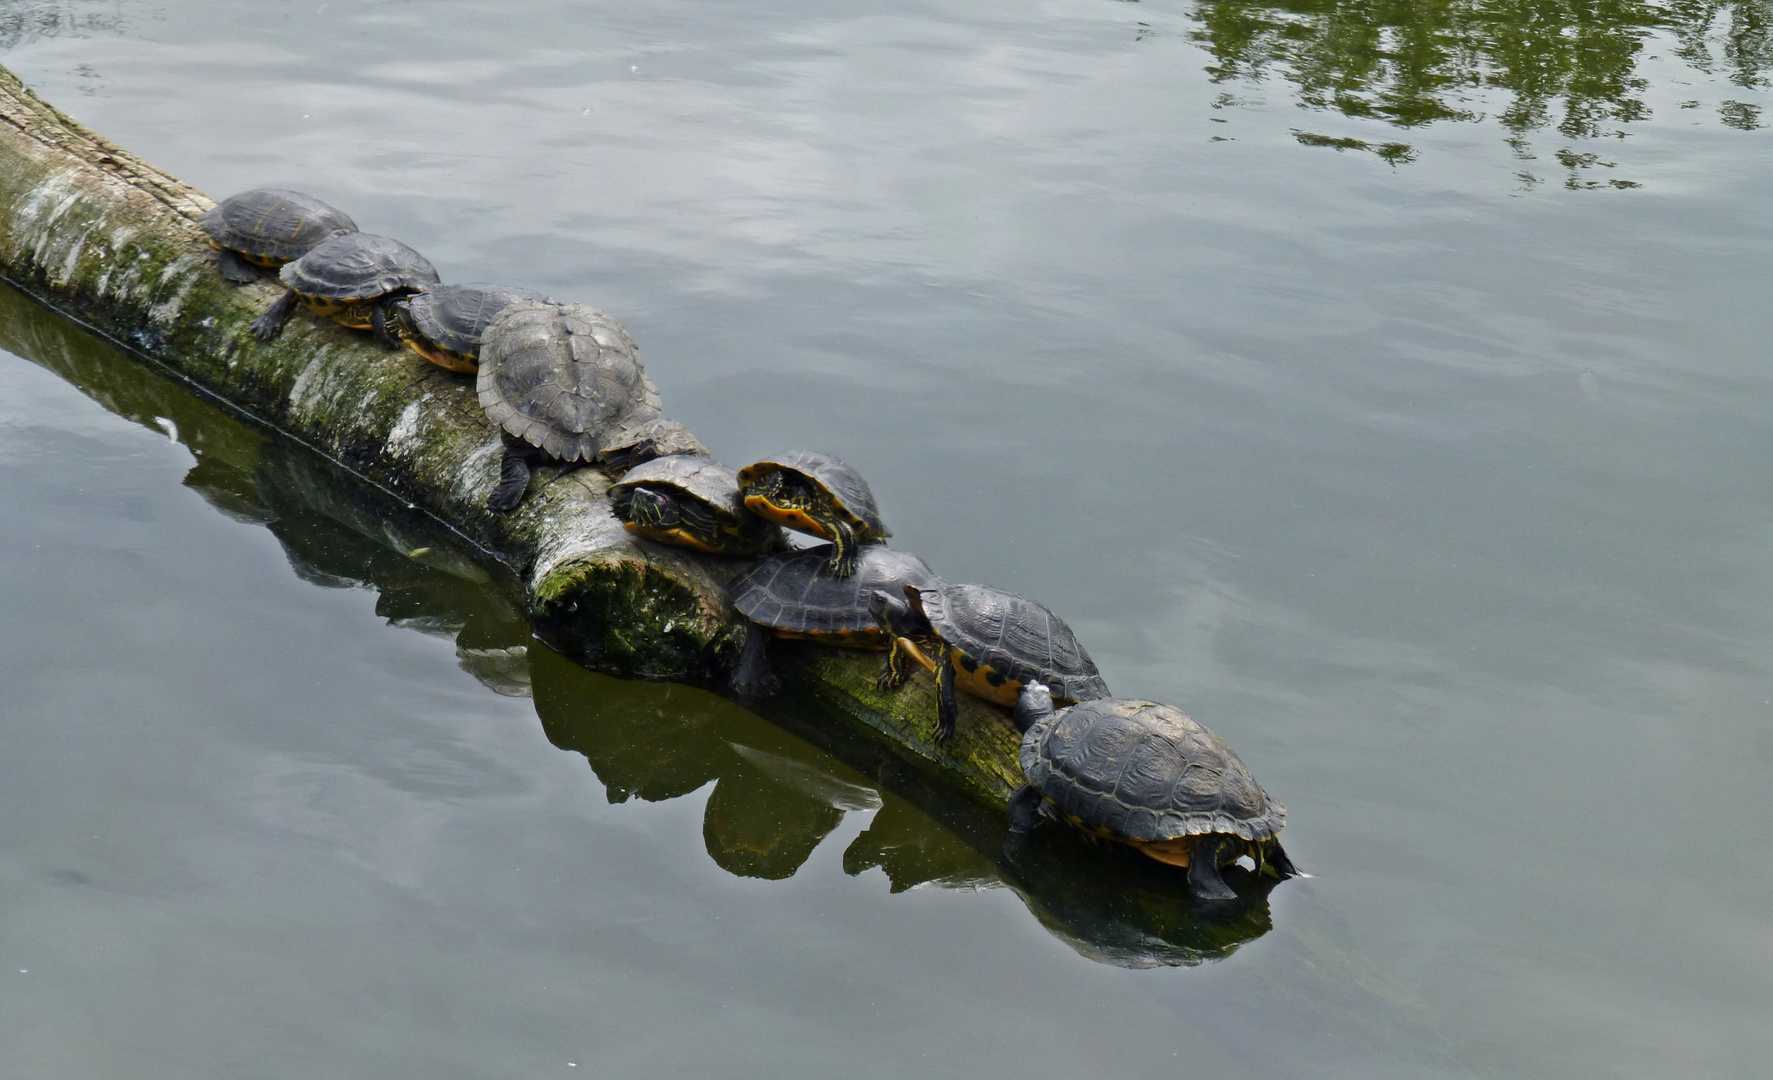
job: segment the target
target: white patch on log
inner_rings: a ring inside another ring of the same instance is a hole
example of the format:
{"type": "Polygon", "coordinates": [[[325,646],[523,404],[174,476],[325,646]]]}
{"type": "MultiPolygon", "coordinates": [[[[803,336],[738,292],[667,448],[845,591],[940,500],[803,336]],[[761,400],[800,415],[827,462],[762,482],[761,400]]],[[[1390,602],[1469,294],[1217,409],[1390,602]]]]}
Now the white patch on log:
{"type": "Polygon", "coordinates": [[[397,455],[403,454],[406,449],[405,444],[417,437],[421,415],[421,402],[415,401],[408,404],[402,412],[387,438],[386,446],[389,451],[397,455]]]}
{"type": "MultiPolygon", "coordinates": [[[[152,321],[170,325],[179,315],[186,299],[197,281],[197,274],[186,274],[173,294],[165,300],[151,306],[148,313],[152,321]]],[[[160,283],[164,285],[171,276],[194,268],[197,260],[189,254],[178,258],[164,268],[160,275],[160,283]]]]}
{"type": "Polygon", "coordinates": [[[324,365],[325,353],[324,349],[317,353],[307,366],[300,373],[292,385],[289,396],[291,411],[301,411],[311,378],[324,365]]]}

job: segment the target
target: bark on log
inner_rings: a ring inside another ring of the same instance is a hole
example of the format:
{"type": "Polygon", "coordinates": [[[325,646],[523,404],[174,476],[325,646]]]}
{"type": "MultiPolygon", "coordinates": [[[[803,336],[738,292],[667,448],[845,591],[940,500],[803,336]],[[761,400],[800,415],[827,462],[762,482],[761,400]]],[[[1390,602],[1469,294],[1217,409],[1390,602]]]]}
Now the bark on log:
{"type": "MultiPolygon", "coordinates": [[[[742,639],[742,624],[726,598],[726,584],[747,564],[636,540],[610,515],[606,476],[590,468],[549,475],[509,518],[489,514],[482,503],[498,472],[500,441],[467,381],[405,353],[386,353],[364,334],[298,316],[275,342],[261,344],[246,331],[250,321],[279,294],[271,283],[234,287],[216,273],[215,253],[195,221],[214,201],[85,128],[31,93],[7,68],[0,71],[0,275],[34,298],[438,519],[517,578],[538,636],[585,666],[626,676],[723,686],[742,639]]],[[[934,687],[926,674],[895,695],[874,689],[881,655],[786,643],[777,651],[789,690],[783,705],[847,728],[940,785],[1000,805],[1020,781],[1016,732],[999,710],[967,699],[955,739],[933,743],[934,687]]],[[[670,370],[657,366],[648,371],[669,397],[670,370]]]]}

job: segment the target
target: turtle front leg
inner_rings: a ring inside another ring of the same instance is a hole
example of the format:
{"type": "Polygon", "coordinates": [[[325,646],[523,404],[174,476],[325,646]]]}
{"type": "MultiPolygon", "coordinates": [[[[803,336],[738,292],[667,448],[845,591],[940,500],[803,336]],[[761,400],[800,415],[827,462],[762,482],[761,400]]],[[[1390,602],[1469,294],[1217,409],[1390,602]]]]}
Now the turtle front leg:
{"type": "Polygon", "coordinates": [[[739,663],[732,680],[732,689],[743,695],[753,697],[768,697],[780,692],[781,684],[773,672],[768,656],[768,644],[773,632],[755,622],[748,624],[747,635],[739,663]]]}
{"type": "Polygon", "coordinates": [[[253,336],[263,342],[268,342],[277,338],[299,302],[296,293],[286,290],[282,296],[271,305],[250,324],[249,329],[253,336]]]}
{"type": "Polygon", "coordinates": [[[530,470],[527,452],[507,445],[501,464],[501,478],[489,495],[486,504],[489,511],[502,514],[515,510],[522,500],[530,481],[530,470]]]}
{"type": "Polygon", "coordinates": [[[897,690],[912,676],[915,664],[903,638],[894,637],[883,669],[876,681],[878,689],[885,691],[897,690]]]}
{"type": "Polygon", "coordinates": [[[247,284],[260,280],[261,273],[260,269],[248,261],[239,253],[231,249],[221,248],[218,252],[218,271],[224,279],[237,284],[247,284]]]}
{"type": "Polygon", "coordinates": [[[955,734],[958,715],[958,703],[956,693],[956,674],[953,654],[951,649],[941,663],[938,671],[937,688],[938,717],[934,738],[937,743],[944,742],[955,734]]]}
{"type": "Polygon", "coordinates": [[[370,315],[371,328],[377,340],[389,351],[399,351],[402,347],[402,342],[391,332],[389,324],[388,303],[382,302],[374,305],[370,315]]]}
{"type": "Polygon", "coordinates": [[[1199,899],[1220,901],[1237,899],[1237,894],[1226,885],[1220,874],[1220,866],[1234,860],[1241,851],[1241,841],[1225,834],[1202,837],[1189,855],[1188,880],[1190,891],[1199,899]]]}
{"type": "Polygon", "coordinates": [[[1025,783],[1011,795],[1008,805],[1009,828],[1012,833],[1022,834],[1031,832],[1039,825],[1042,797],[1039,791],[1031,784],[1025,783]]]}
{"type": "Polygon", "coordinates": [[[839,578],[847,578],[855,572],[859,545],[853,527],[847,522],[840,519],[833,519],[824,523],[831,535],[834,548],[834,552],[828,564],[828,569],[832,576],[839,578]]]}

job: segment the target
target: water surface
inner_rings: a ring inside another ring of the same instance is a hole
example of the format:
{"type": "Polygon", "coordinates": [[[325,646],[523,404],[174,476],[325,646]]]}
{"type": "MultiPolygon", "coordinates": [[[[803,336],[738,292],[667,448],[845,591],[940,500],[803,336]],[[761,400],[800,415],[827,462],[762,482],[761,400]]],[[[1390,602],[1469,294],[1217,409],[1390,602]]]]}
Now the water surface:
{"type": "Polygon", "coordinates": [[[1116,692],[1173,701],[1222,733],[1289,811],[1288,849],[1316,878],[1283,884],[1223,925],[1094,904],[1064,852],[1006,857],[990,825],[881,781],[788,715],[773,724],[699,690],[620,683],[573,669],[530,642],[498,581],[297,453],[10,298],[0,392],[0,677],[7,687],[0,801],[0,1071],[25,1075],[684,1075],[1753,1076],[1769,1052],[1770,624],[1768,312],[1764,6],[1138,4],[1082,0],[1031,6],[638,4],[14,4],[0,21],[5,63],[74,116],[213,194],[273,181],[310,190],[425,251],[448,280],[506,280],[611,309],[637,337],[669,407],[730,463],[799,444],[834,450],[870,476],[898,540],[952,580],[982,580],[1044,600],[1076,626],[1116,692]]]}

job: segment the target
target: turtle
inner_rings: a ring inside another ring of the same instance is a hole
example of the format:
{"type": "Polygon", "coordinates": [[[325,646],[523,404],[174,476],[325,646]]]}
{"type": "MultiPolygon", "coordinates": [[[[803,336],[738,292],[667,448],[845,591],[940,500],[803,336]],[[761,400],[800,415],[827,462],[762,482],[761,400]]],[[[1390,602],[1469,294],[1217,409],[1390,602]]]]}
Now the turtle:
{"type": "Polygon", "coordinates": [[[516,287],[479,283],[437,286],[418,293],[398,297],[388,304],[387,331],[418,355],[447,370],[467,375],[477,372],[483,331],[499,312],[519,299],[553,303],[541,293],[516,287]]]}
{"type": "Polygon", "coordinates": [[[655,458],[679,455],[711,456],[709,450],[679,421],[663,417],[657,417],[627,425],[605,440],[603,448],[594,457],[595,462],[617,474],[625,473],[635,466],[655,458]]]}
{"type": "Polygon", "coordinates": [[[915,662],[937,673],[938,716],[935,738],[939,743],[953,735],[958,714],[957,688],[1002,706],[1014,706],[1023,687],[1038,680],[1050,687],[1056,699],[1068,704],[1110,696],[1095,665],[1068,626],[1048,609],[1016,594],[981,585],[904,586],[901,597],[883,589],[870,596],[869,606],[883,632],[892,638],[890,655],[877,683],[883,691],[897,688],[909,678],[915,662]]]}
{"type": "Polygon", "coordinates": [[[264,269],[275,269],[304,255],[318,245],[337,236],[358,231],[355,222],[343,212],[306,194],[279,188],[256,188],[230,196],[197,219],[218,252],[218,271],[225,280],[242,284],[259,280],[264,269]]]}
{"type": "Polygon", "coordinates": [[[438,275],[428,260],[407,245],[385,236],[356,232],[329,239],[281,269],[279,277],[287,292],[251,323],[251,332],[263,342],[276,338],[298,303],[349,328],[374,330],[385,346],[398,349],[399,344],[386,330],[388,302],[400,296],[423,291],[441,283],[438,275]]]}
{"type": "Polygon", "coordinates": [[[761,460],[740,470],[740,483],[748,509],[781,525],[832,541],[832,574],[847,578],[854,570],[860,545],[889,537],[868,484],[856,471],[832,455],[809,451],[796,451],[761,460]]]}
{"type": "Polygon", "coordinates": [[[1044,816],[1131,846],[1157,861],[1187,868],[1190,892],[1206,900],[1236,899],[1218,871],[1245,854],[1253,858],[1259,874],[1270,868],[1282,880],[1299,874],[1277,839],[1285,823],[1286,811],[1259,786],[1222,738],[1178,709],[1151,701],[1104,697],[1057,710],[1051,690],[1036,681],[1025,686],[1012,716],[1023,734],[1018,757],[1027,781],[1009,799],[1010,828],[1019,834],[1031,831],[1044,816]]]}
{"type": "Polygon", "coordinates": [[[880,650],[889,647],[889,639],[869,610],[869,594],[878,591],[941,586],[942,582],[918,556],[877,544],[865,545],[857,554],[853,574],[842,578],[831,571],[833,545],[825,544],[770,556],[732,582],[732,604],[749,622],[743,653],[732,681],[733,689],[750,696],[768,696],[781,688],[768,659],[768,641],[773,637],[810,640],[843,647],[880,650]]]}
{"type": "Polygon", "coordinates": [[[703,455],[672,455],[652,459],[630,469],[610,489],[612,509],[627,530],[657,541],[681,545],[716,554],[764,555],[782,546],[784,539],[780,528],[743,508],[735,470],[703,455]]]}
{"type": "Polygon", "coordinates": [[[524,300],[509,305],[489,324],[483,336],[477,390],[480,403],[492,421],[503,429],[505,445],[499,480],[487,499],[488,510],[505,514],[518,506],[529,484],[531,461],[550,461],[571,465],[591,462],[613,434],[660,415],[660,397],[641,364],[636,344],[614,318],[591,307],[524,300]]]}

